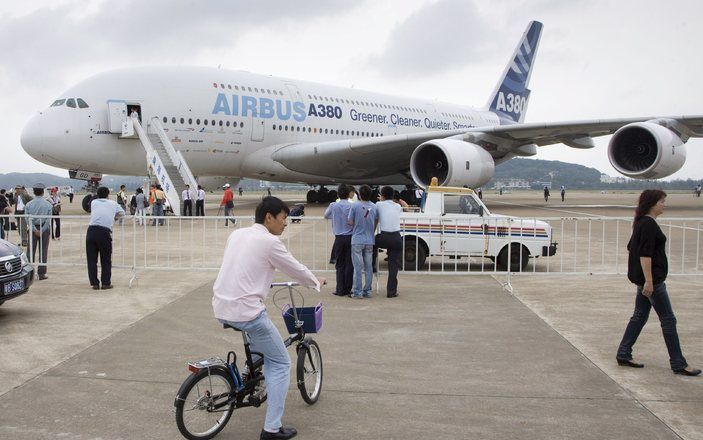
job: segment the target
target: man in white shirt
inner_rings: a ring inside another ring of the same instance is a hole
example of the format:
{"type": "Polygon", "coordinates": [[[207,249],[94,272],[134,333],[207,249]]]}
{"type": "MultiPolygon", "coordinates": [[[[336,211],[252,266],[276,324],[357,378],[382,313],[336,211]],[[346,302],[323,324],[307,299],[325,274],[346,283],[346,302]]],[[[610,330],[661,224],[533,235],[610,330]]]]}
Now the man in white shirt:
{"type": "Polygon", "coordinates": [[[198,186],[196,204],[196,216],[204,216],[204,210],[205,192],[200,184],[198,186]]]}
{"type": "Polygon", "coordinates": [[[189,185],[186,185],[186,189],[182,191],[183,209],[182,216],[193,216],[192,209],[192,196],[189,185]]]}
{"type": "Polygon", "coordinates": [[[103,290],[112,289],[111,277],[112,233],[112,228],[115,220],[124,217],[125,211],[114,201],[108,199],[109,191],[108,187],[99,187],[97,191],[97,198],[91,202],[91,217],[86,234],[86,252],[89,281],[94,290],[100,289],[97,271],[97,261],[99,255],[101,264],[101,281],[103,290]]]}
{"type": "Polygon", "coordinates": [[[394,189],[389,186],[384,186],[381,190],[381,201],[376,203],[379,221],[379,225],[380,233],[375,237],[376,248],[387,248],[388,258],[388,267],[387,298],[398,297],[397,288],[397,274],[401,263],[400,258],[402,251],[402,238],[400,234],[400,217],[402,210],[401,206],[393,201],[394,189]]]}
{"type": "Polygon", "coordinates": [[[282,338],[275,326],[268,317],[264,302],[277,269],[301,284],[319,291],[326,282],[323,278],[318,279],[289,253],[279,238],[285,228],[289,209],[279,198],[269,196],[262,199],[255,212],[255,223],[252,227],[238,229],[231,233],[227,241],[221,267],[213,287],[213,297],[212,301],[214,316],[221,322],[247,332],[250,338],[252,350],[264,354],[264,373],[267,389],[268,403],[264,427],[260,439],[290,439],[298,433],[295,429],[282,427],[281,419],[284,411],[285,400],[290,378],[290,359],[282,338]]]}

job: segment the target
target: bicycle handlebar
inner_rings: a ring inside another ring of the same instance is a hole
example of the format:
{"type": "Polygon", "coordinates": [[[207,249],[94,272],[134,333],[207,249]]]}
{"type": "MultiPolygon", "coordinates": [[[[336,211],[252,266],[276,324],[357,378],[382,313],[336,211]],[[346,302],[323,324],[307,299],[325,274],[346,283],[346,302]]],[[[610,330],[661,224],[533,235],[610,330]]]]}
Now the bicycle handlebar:
{"type": "Polygon", "coordinates": [[[291,281],[287,281],[289,282],[285,282],[273,283],[271,284],[271,288],[276,287],[293,287],[301,285],[297,282],[291,281]]]}

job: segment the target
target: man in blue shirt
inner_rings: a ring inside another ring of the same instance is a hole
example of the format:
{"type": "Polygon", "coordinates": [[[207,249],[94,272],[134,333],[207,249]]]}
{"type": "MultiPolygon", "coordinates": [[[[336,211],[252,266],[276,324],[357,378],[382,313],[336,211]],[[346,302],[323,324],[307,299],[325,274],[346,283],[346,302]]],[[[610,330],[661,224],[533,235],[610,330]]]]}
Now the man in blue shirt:
{"type": "Polygon", "coordinates": [[[40,183],[33,186],[33,191],[35,198],[28,202],[24,208],[24,214],[28,216],[27,222],[29,223],[30,231],[31,252],[28,252],[30,256],[31,261],[35,261],[37,247],[40,246],[40,250],[39,259],[41,263],[37,270],[38,280],[44,280],[48,278],[46,274],[47,270],[46,266],[48,254],[48,248],[50,240],[50,229],[51,222],[52,208],[51,203],[44,198],[45,185],[40,183]]]}
{"type": "Polygon", "coordinates": [[[353,271],[351,239],[352,237],[352,227],[348,222],[349,214],[353,205],[348,198],[354,192],[354,188],[345,184],[340,184],[338,190],[339,200],[330,204],[324,214],[325,219],[332,219],[332,228],[335,238],[333,247],[336,273],[336,288],[334,294],[338,296],[347,296],[351,294],[353,279],[353,271]]]}
{"type": "Polygon", "coordinates": [[[370,200],[372,193],[371,188],[367,185],[362,185],[359,190],[359,194],[361,201],[354,203],[348,217],[348,223],[353,226],[351,242],[352,246],[352,260],[354,269],[353,278],[353,298],[371,297],[371,293],[373,272],[373,248],[375,241],[374,233],[376,228],[377,220],[377,211],[376,207],[370,200]],[[365,274],[365,282],[362,290],[362,269],[365,274]]]}
{"type": "Polygon", "coordinates": [[[109,191],[108,187],[100,187],[97,191],[97,198],[91,202],[91,217],[86,236],[86,252],[89,281],[94,290],[100,289],[97,271],[97,261],[99,255],[101,264],[101,275],[102,289],[112,289],[111,278],[112,230],[114,221],[124,216],[125,212],[116,202],[108,199],[109,191]]]}

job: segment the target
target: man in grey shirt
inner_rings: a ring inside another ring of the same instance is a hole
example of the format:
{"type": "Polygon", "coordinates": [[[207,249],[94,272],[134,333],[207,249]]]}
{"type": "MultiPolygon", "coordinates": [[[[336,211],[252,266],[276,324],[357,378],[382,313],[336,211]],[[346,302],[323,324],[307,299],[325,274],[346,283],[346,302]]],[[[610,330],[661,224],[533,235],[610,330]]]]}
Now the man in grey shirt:
{"type": "Polygon", "coordinates": [[[35,261],[37,247],[40,246],[40,250],[39,259],[41,264],[37,271],[39,280],[44,280],[48,278],[46,274],[47,270],[46,266],[48,253],[48,248],[50,241],[50,232],[51,218],[42,216],[52,216],[52,206],[50,202],[43,197],[45,188],[44,184],[38,183],[33,186],[33,191],[35,198],[30,201],[25,205],[24,212],[28,216],[28,221],[30,228],[29,238],[31,245],[27,247],[31,262],[35,261]],[[31,246],[31,253],[29,251],[31,246]]]}

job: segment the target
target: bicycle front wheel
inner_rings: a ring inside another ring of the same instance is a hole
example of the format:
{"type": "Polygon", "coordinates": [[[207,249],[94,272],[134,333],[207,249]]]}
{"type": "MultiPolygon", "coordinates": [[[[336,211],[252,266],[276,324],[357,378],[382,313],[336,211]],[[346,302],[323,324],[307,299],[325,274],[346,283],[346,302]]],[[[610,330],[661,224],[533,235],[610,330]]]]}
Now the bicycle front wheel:
{"type": "Polygon", "coordinates": [[[300,344],[297,351],[297,382],[302,398],[309,404],[314,404],[319,398],[321,391],[323,375],[323,369],[321,353],[318,345],[314,340],[310,340],[307,344],[300,344]]]}
{"type": "Polygon", "coordinates": [[[231,416],[234,409],[234,404],[221,405],[229,400],[233,387],[232,380],[227,371],[219,368],[202,369],[197,373],[190,376],[182,386],[176,401],[176,421],[179,430],[184,437],[190,440],[205,440],[213,438],[225,427],[231,416]]]}

